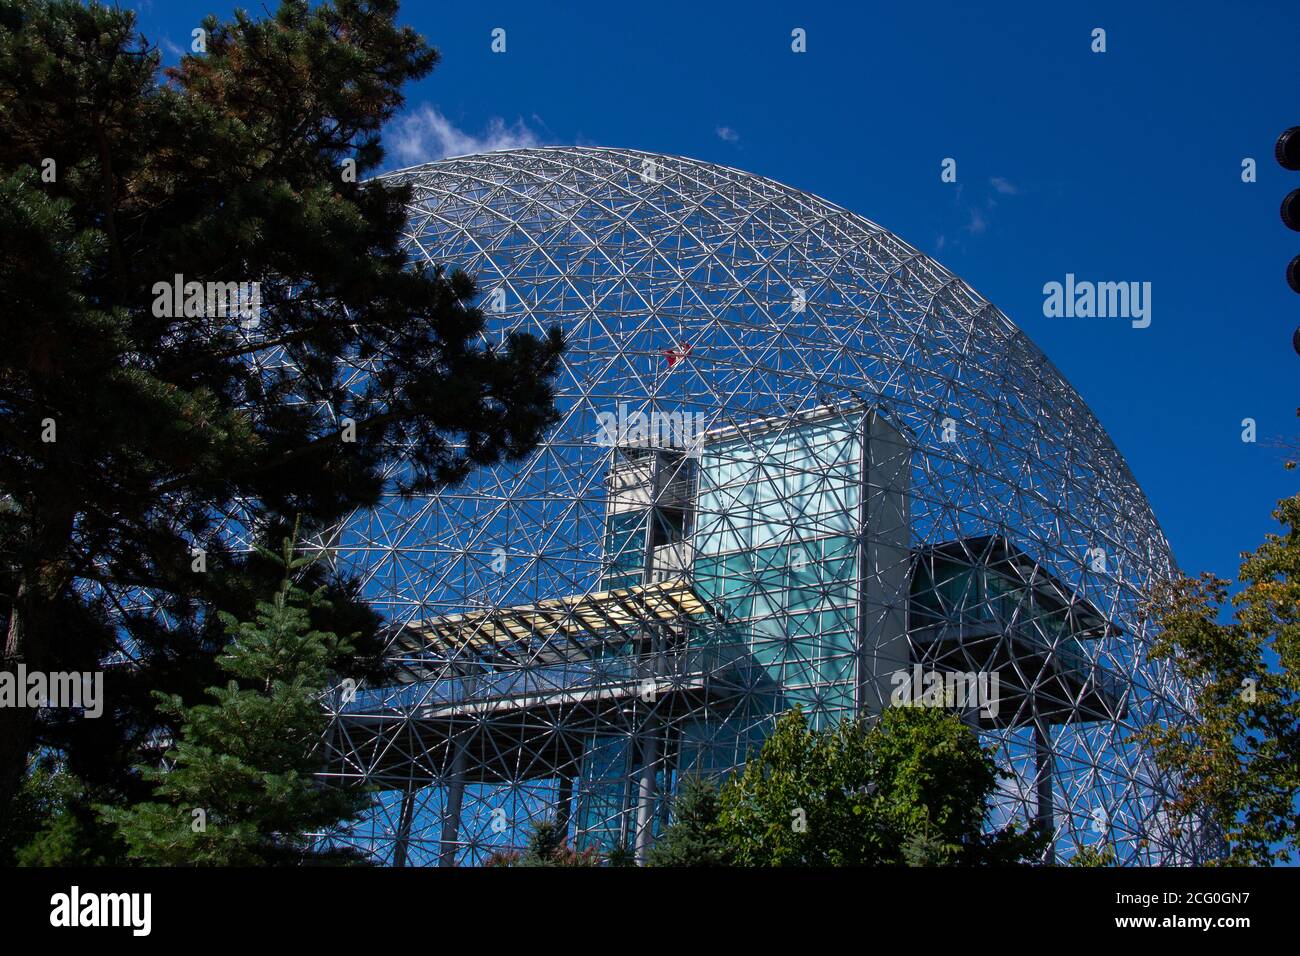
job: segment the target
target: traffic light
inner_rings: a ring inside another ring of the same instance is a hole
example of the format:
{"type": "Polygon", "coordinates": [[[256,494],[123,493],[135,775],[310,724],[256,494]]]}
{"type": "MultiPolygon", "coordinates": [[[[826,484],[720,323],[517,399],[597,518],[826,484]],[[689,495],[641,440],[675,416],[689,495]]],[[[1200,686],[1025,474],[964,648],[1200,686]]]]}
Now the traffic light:
{"type": "Polygon", "coordinates": [[[1300,171],[1300,125],[1284,131],[1279,137],[1275,147],[1275,156],[1278,162],[1283,168],[1293,171],[1300,171]]]}
{"type": "MultiPolygon", "coordinates": [[[[1300,126],[1294,126],[1282,132],[1275,145],[1275,157],[1280,166],[1290,171],[1300,171],[1300,126]]],[[[1300,232],[1300,187],[1290,191],[1282,201],[1280,212],[1283,223],[1292,230],[1300,232]]],[[[1297,254],[1286,267],[1286,281],[1293,291],[1300,295],[1300,254],[1297,254]]],[[[1300,327],[1296,327],[1292,341],[1294,350],[1300,355],[1300,327]]]]}
{"type": "Polygon", "coordinates": [[[1300,188],[1295,188],[1283,200],[1280,211],[1282,220],[1287,227],[1295,231],[1300,231],[1300,188]]]}

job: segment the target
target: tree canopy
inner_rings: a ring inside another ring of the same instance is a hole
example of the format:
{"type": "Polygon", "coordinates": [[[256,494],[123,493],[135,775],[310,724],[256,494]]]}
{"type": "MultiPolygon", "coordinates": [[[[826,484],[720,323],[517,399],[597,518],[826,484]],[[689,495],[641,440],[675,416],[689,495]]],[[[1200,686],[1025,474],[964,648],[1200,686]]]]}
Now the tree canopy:
{"type": "Polygon", "coordinates": [[[1300,842],[1300,655],[1300,495],[1281,500],[1273,515],[1282,526],[1281,533],[1270,533],[1256,550],[1243,554],[1238,577],[1243,589],[1228,599],[1229,582],[1209,574],[1179,578],[1156,589],[1147,611],[1159,629],[1151,657],[1168,662],[1187,683],[1193,695],[1194,721],[1149,725],[1139,735],[1176,788],[1168,808],[1178,828],[1204,827],[1227,843],[1223,862],[1232,865],[1263,865],[1295,859],[1300,842]]]}
{"type": "MultiPolygon", "coordinates": [[[[0,0],[0,321],[7,346],[0,355],[0,610],[5,631],[2,666],[90,671],[113,654],[135,662],[106,675],[109,710],[100,720],[37,720],[32,708],[0,708],[0,814],[9,802],[35,747],[60,749],[77,775],[137,800],[149,792],[130,768],[156,727],[153,690],[196,700],[217,675],[214,657],[226,638],[216,611],[247,619],[278,577],[263,558],[232,549],[223,530],[277,542],[300,515],[308,536],[388,494],[426,492],[459,481],[473,468],[522,457],[555,421],[552,386],[562,345],[558,332],[486,345],[472,278],[410,263],[401,243],[409,188],[369,176],[382,164],[381,128],[403,104],[403,85],[428,74],[439,58],[421,36],[396,24],[397,0],[284,1],[268,16],[203,21],[204,48],[166,70],[129,10],[72,0],[0,0]],[[257,289],[256,309],[214,307],[209,284],[257,289]]],[[[303,588],[328,585],[327,601],[310,610],[314,626],[356,636],[357,660],[335,661],[340,671],[373,666],[377,622],[352,582],[334,579],[323,566],[309,570],[303,588]]]]}
{"type": "Polygon", "coordinates": [[[1046,837],[1011,828],[985,833],[989,804],[1000,775],[991,753],[960,720],[938,708],[890,708],[872,722],[848,719],[822,730],[813,729],[799,707],[783,715],[756,755],[712,796],[708,782],[695,782],[684,788],[670,825],[650,859],[653,865],[830,866],[859,865],[970,865],[1027,863],[1042,854],[1046,837]]]}
{"type": "Polygon", "coordinates": [[[346,638],[312,629],[310,610],[324,602],[323,588],[308,593],[294,583],[294,574],[313,561],[310,557],[295,557],[292,539],[285,539],[281,561],[284,577],[272,600],[260,602],[254,620],[240,622],[227,613],[221,616],[231,640],[217,661],[228,678],[224,685],[208,688],[214,702],[187,706],[178,695],[158,694],[162,707],[177,719],[177,737],[161,763],[141,766],[142,777],[154,785],[154,799],[125,807],[103,807],[102,818],[115,829],[131,860],[156,865],[267,865],[354,859],[355,853],[315,850],[312,837],[360,814],[370,802],[364,789],[326,786],[316,776],[326,768],[321,746],[328,722],[319,700],[327,685],[331,662],[351,650],[346,638]]]}

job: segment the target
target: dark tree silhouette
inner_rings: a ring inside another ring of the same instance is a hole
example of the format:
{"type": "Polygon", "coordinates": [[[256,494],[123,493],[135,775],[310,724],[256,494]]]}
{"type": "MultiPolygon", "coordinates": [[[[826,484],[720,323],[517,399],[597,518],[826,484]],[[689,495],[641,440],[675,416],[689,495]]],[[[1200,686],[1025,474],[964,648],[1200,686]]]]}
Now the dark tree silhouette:
{"type": "MultiPolygon", "coordinates": [[[[155,688],[196,700],[216,676],[212,659],[224,640],[214,609],[246,619],[278,578],[263,560],[230,554],[214,531],[231,519],[277,542],[300,514],[307,534],[377,500],[384,491],[424,492],[457,481],[476,466],[522,457],[554,421],[551,383],[562,345],[557,331],[542,340],[515,334],[495,349],[479,345],[483,320],[470,277],[408,266],[399,244],[408,189],[364,179],[383,160],[378,131],[402,104],[402,84],[428,74],[438,57],[419,35],[395,24],[396,0],[286,1],[267,19],[205,20],[206,50],[165,71],[128,11],[65,0],[0,0],[0,326],[0,592],[5,668],[91,670],[121,646],[139,666],[113,669],[105,681],[110,710],[101,720],[38,723],[33,708],[0,708],[0,815],[8,804],[37,744],[65,747],[72,770],[105,786],[140,787],[128,768],[153,729],[155,688]],[[260,307],[234,314],[209,297],[159,293],[179,276],[184,283],[260,283],[260,307]],[[194,548],[206,551],[206,571],[194,570],[194,548]],[[386,478],[399,448],[408,463],[386,478]]],[[[369,652],[376,622],[346,582],[328,582],[331,611],[315,625],[358,636],[358,651],[369,652]]]]}

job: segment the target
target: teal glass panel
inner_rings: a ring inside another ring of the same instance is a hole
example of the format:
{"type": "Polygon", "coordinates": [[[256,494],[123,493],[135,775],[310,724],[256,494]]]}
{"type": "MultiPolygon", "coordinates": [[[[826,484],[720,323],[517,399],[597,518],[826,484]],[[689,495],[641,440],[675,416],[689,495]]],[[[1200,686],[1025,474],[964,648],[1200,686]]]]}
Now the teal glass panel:
{"type": "Polygon", "coordinates": [[[857,537],[861,518],[861,418],[846,417],[746,433],[707,444],[701,457],[694,538],[696,583],[710,596],[720,600],[731,618],[747,623],[748,655],[760,678],[778,690],[773,700],[782,710],[801,702],[818,725],[829,711],[854,706],[857,665],[855,653],[858,629],[857,537]]]}
{"type": "Polygon", "coordinates": [[[604,549],[606,569],[602,579],[602,586],[607,589],[625,588],[643,583],[644,575],[648,511],[638,510],[611,515],[607,517],[604,549]]]}

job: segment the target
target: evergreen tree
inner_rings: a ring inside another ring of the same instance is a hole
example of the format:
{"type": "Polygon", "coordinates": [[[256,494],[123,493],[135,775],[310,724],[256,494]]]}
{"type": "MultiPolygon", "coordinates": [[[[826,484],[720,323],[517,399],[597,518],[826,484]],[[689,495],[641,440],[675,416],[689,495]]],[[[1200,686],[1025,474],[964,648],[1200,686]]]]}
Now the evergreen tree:
{"type": "Polygon", "coordinates": [[[723,833],[719,825],[720,809],[718,788],[712,781],[693,775],[683,778],[673,805],[673,820],[651,849],[647,859],[647,865],[665,867],[699,867],[728,865],[728,855],[723,833]]]}
{"type": "Polygon", "coordinates": [[[945,842],[928,826],[924,826],[919,830],[909,834],[903,839],[902,850],[903,861],[908,865],[921,867],[953,865],[957,862],[959,847],[945,842]]]}
{"type": "Polygon", "coordinates": [[[1177,786],[1168,808],[1178,831],[1190,825],[1209,828],[1227,842],[1227,865],[1262,865],[1295,861],[1300,844],[1300,816],[1296,810],[1300,784],[1300,495],[1282,500],[1274,513],[1283,533],[1269,535],[1255,551],[1243,554],[1238,580],[1245,586],[1228,601],[1228,582],[1210,575],[1177,579],[1155,590],[1148,609],[1160,631],[1150,657],[1170,663],[1193,691],[1194,724],[1151,724],[1138,735],[1177,786]]]}
{"type": "Polygon", "coordinates": [[[606,852],[604,862],[606,866],[613,868],[625,868],[637,866],[635,852],[625,843],[618,843],[606,852]]]}
{"type": "Polygon", "coordinates": [[[95,796],[54,753],[46,753],[34,758],[8,816],[0,819],[0,865],[15,864],[21,866],[95,866],[120,864],[126,861],[126,849],[113,829],[102,825],[94,805],[95,796]]]}
{"type": "MultiPolygon", "coordinates": [[[[269,17],[203,21],[205,48],[165,71],[127,9],[73,0],[0,0],[0,399],[0,619],[4,670],[90,670],[124,647],[135,662],[105,676],[109,710],[100,720],[38,723],[33,708],[0,708],[0,816],[16,792],[31,753],[44,746],[63,751],[71,772],[102,796],[128,803],[150,795],[129,768],[152,741],[177,729],[157,721],[150,694],[158,688],[193,702],[214,679],[223,633],[214,609],[245,618],[277,579],[263,561],[229,552],[218,529],[228,520],[277,542],[300,513],[309,535],[389,492],[427,492],[460,480],[474,467],[520,458],[556,419],[551,392],[562,342],[515,334],[493,348],[480,345],[484,321],[470,277],[410,266],[400,245],[410,187],[365,179],[383,160],[379,131],[401,106],[403,84],[429,74],[438,57],[419,35],[395,24],[397,0],[284,1],[269,17]],[[250,319],[187,291],[178,313],[170,285],[185,283],[260,283],[260,305],[250,319]]],[[[311,568],[315,583],[329,585],[328,601],[308,610],[317,626],[352,634],[365,662],[374,663],[378,620],[358,599],[355,585],[311,568]]]]}
{"type": "Polygon", "coordinates": [[[319,697],[329,682],[329,662],[350,649],[345,639],[312,628],[309,611],[324,600],[322,589],[307,593],[292,578],[313,559],[294,556],[292,542],[286,538],[283,557],[284,579],[272,600],[260,603],[254,620],[242,622],[223,614],[229,641],[218,662],[230,678],[225,685],[208,689],[215,702],[187,707],[177,695],[158,694],[162,706],[176,718],[180,730],[162,765],[140,768],[158,798],[129,807],[104,807],[104,818],[116,829],[132,860],[159,865],[256,865],[319,862],[332,856],[311,853],[307,834],[326,830],[359,814],[368,805],[367,793],[357,788],[327,787],[314,775],[325,768],[320,746],[328,721],[319,697]]]}
{"type": "Polygon", "coordinates": [[[546,819],[535,824],[527,849],[521,856],[512,861],[512,865],[553,867],[596,866],[599,862],[599,855],[593,850],[578,851],[568,845],[566,831],[554,820],[546,819]]]}

